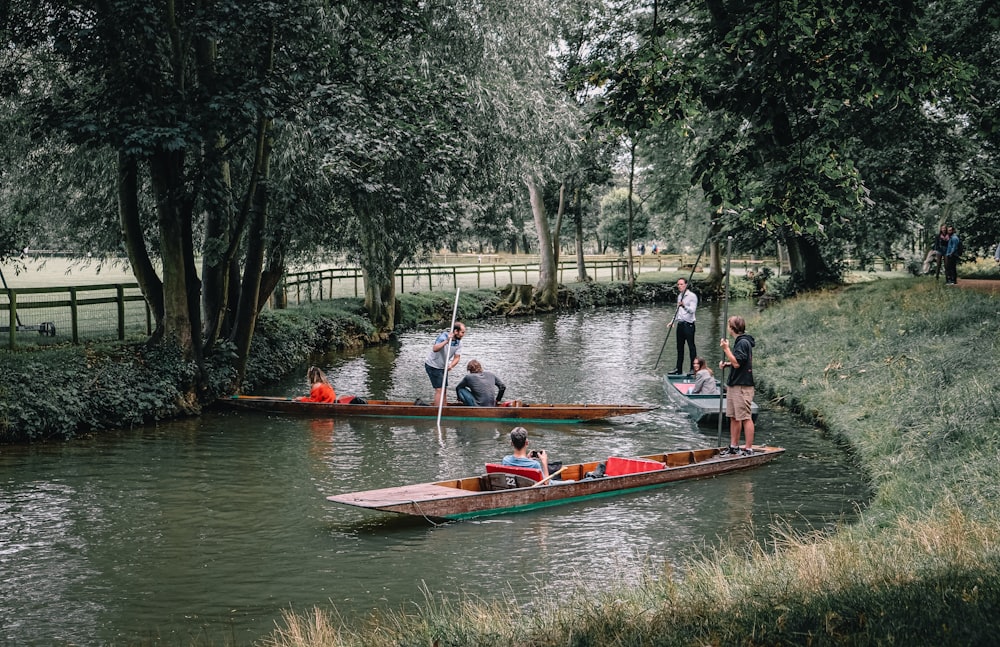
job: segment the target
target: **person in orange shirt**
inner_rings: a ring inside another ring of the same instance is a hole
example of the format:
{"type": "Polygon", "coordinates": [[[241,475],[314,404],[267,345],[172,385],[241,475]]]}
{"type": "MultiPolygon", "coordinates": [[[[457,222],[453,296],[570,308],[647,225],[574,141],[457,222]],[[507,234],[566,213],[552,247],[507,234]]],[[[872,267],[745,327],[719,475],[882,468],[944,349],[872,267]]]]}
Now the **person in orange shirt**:
{"type": "Polygon", "coordinates": [[[317,367],[313,366],[307,370],[307,379],[311,386],[310,395],[296,398],[297,401],[309,402],[330,403],[336,402],[336,395],[335,391],[322,370],[317,367]]]}

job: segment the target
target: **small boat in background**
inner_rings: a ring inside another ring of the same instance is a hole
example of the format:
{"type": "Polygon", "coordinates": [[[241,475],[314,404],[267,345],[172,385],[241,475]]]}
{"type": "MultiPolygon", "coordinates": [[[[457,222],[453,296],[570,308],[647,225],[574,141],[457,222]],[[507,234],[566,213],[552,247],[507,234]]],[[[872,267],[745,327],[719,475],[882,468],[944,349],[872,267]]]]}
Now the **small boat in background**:
{"type": "MultiPolygon", "coordinates": [[[[670,399],[693,419],[699,425],[709,426],[718,424],[718,420],[720,408],[720,394],[708,395],[696,394],[692,396],[689,392],[694,385],[694,378],[683,375],[667,375],[665,379],[665,389],[670,399]]],[[[754,401],[751,406],[751,415],[755,422],[759,412],[759,406],[754,401]]],[[[725,397],[722,396],[721,410],[725,419],[725,397]]]]}
{"type": "MultiPolygon", "coordinates": [[[[658,408],[654,406],[614,404],[547,404],[525,403],[515,399],[507,406],[483,407],[472,407],[457,403],[447,403],[442,407],[441,418],[452,420],[516,420],[524,422],[575,423],[604,420],[615,417],[642,413],[658,408]]],[[[343,402],[331,403],[304,402],[289,398],[239,395],[218,400],[219,404],[231,408],[334,418],[351,416],[437,419],[438,406],[400,401],[372,400],[363,400],[356,398],[354,403],[343,402]]]]}
{"type": "Polygon", "coordinates": [[[567,465],[556,473],[561,480],[543,479],[541,471],[487,463],[485,474],[441,481],[340,494],[326,497],[332,502],[374,510],[419,516],[429,519],[461,519],[516,512],[605,496],[621,492],[635,492],[665,485],[677,481],[716,476],[765,464],[785,452],[781,447],[753,447],[753,454],[723,454],[724,448],[713,448],[667,452],[631,458],[613,456],[602,462],[596,461],[567,465]]]}

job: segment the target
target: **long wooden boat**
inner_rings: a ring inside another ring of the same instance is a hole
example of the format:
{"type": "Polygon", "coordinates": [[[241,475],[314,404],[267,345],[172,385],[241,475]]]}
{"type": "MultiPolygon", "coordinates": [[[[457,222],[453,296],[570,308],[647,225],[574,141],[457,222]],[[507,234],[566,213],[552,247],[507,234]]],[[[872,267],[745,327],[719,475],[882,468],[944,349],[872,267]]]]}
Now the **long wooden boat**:
{"type": "Polygon", "coordinates": [[[568,465],[557,475],[564,480],[539,481],[523,476],[524,469],[488,465],[486,474],[435,482],[340,494],[326,497],[331,501],[361,508],[419,516],[431,519],[460,519],[515,512],[659,487],[675,481],[716,476],[761,465],[774,459],[786,450],[778,447],[760,446],[751,455],[724,455],[721,448],[675,451],[632,458],[612,457],[603,462],[606,475],[599,477],[587,477],[602,464],[597,461],[568,465]]]}
{"type": "MultiPolygon", "coordinates": [[[[720,395],[706,395],[698,394],[692,395],[688,393],[694,383],[694,378],[683,375],[667,375],[665,382],[665,389],[671,400],[693,419],[699,425],[717,425],[720,408],[720,395]]],[[[756,421],[759,411],[759,407],[755,401],[751,405],[751,417],[756,421]]],[[[729,419],[725,416],[726,399],[722,395],[722,407],[724,422],[729,419]]]]}
{"type": "MultiPolygon", "coordinates": [[[[444,404],[441,414],[443,419],[458,420],[517,420],[527,422],[569,423],[604,420],[609,418],[646,412],[657,408],[653,406],[613,404],[547,404],[525,403],[514,401],[511,406],[481,407],[471,407],[455,402],[444,404]]],[[[233,396],[218,401],[227,407],[323,417],[362,416],[369,417],[422,418],[437,418],[438,407],[401,401],[369,400],[361,404],[303,402],[288,398],[256,396],[233,396]]]]}

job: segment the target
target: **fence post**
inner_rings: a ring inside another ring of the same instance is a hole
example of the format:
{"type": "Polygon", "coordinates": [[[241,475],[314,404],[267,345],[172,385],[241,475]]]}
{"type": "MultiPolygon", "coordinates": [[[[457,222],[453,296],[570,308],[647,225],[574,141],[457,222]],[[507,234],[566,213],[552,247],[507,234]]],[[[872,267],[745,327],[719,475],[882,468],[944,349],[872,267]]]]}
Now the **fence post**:
{"type": "Polygon", "coordinates": [[[70,295],[71,323],[71,336],[73,344],[79,344],[78,323],[77,291],[75,287],[69,287],[70,295]]]}
{"type": "Polygon", "coordinates": [[[401,294],[405,292],[405,268],[400,267],[399,271],[400,281],[400,292],[401,294]]]}
{"type": "Polygon", "coordinates": [[[432,270],[430,266],[429,265],[427,269],[428,275],[428,290],[429,292],[433,292],[432,270]]]}
{"type": "Polygon", "coordinates": [[[508,266],[510,283],[513,284],[513,266],[509,264],[508,266]]]}
{"type": "Polygon", "coordinates": [[[359,273],[356,267],[352,271],[353,275],[354,285],[354,296],[357,297],[359,296],[359,273]]]}
{"type": "Polygon", "coordinates": [[[323,301],[323,271],[321,270],[317,281],[319,288],[319,301],[323,301]]]}
{"type": "Polygon", "coordinates": [[[481,266],[478,266],[476,270],[477,278],[477,289],[481,288],[481,266]]]}
{"type": "Polygon", "coordinates": [[[116,284],[117,309],[118,313],[118,339],[122,342],[125,338],[125,314],[124,287],[120,284],[116,284]]]}
{"type": "Polygon", "coordinates": [[[457,288],[457,269],[454,265],[452,268],[453,286],[455,288],[457,288]]]}
{"type": "Polygon", "coordinates": [[[9,305],[9,347],[12,351],[15,348],[17,327],[16,302],[16,293],[12,290],[8,289],[9,305]]]}

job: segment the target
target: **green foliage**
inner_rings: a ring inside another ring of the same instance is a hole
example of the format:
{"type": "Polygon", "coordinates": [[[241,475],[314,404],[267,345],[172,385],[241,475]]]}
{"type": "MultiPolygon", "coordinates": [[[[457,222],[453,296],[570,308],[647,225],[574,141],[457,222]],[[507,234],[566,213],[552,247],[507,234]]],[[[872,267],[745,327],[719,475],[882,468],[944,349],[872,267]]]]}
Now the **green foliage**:
{"type": "Polygon", "coordinates": [[[127,427],[176,415],[181,386],[193,379],[194,367],[182,360],[178,351],[161,347],[152,349],[141,346],[87,346],[32,352],[8,352],[0,354],[0,363],[5,377],[0,405],[0,441],[7,442],[67,438],[94,430],[127,427]]]}
{"type": "MultiPolygon", "coordinates": [[[[629,241],[628,232],[629,223],[628,202],[628,193],[626,189],[616,187],[604,195],[599,202],[601,210],[599,232],[610,247],[621,253],[625,251],[629,241]]],[[[633,195],[633,216],[631,241],[645,241],[649,235],[649,217],[633,195]]]]}

